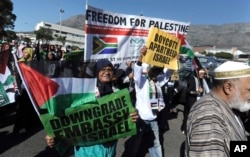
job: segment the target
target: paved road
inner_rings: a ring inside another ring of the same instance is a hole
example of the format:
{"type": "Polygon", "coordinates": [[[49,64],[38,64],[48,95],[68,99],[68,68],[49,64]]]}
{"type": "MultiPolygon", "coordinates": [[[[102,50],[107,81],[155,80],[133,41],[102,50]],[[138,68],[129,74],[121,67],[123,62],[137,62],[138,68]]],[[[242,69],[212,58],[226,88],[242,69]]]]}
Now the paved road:
{"type": "MultiPolygon", "coordinates": [[[[45,136],[46,134],[41,125],[38,125],[29,132],[21,135],[17,135],[12,133],[13,128],[13,124],[15,120],[15,111],[14,113],[15,107],[11,106],[6,108],[5,113],[5,119],[3,124],[0,128],[0,156],[3,157],[58,157],[57,152],[53,149],[48,148],[46,145],[45,136]]],[[[178,105],[177,108],[178,114],[177,118],[171,119],[168,121],[170,129],[166,132],[165,132],[163,137],[164,139],[163,143],[164,149],[164,157],[182,157],[181,149],[183,145],[184,140],[185,136],[181,133],[180,128],[183,116],[183,105],[178,105]]],[[[121,157],[124,150],[124,144],[128,138],[124,138],[119,140],[117,150],[117,157],[121,157]]],[[[67,157],[73,157],[72,153],[68,153],[67,157]]],[[[147,152],[146,157],[149,157],[149,154],[147,152]]]]}

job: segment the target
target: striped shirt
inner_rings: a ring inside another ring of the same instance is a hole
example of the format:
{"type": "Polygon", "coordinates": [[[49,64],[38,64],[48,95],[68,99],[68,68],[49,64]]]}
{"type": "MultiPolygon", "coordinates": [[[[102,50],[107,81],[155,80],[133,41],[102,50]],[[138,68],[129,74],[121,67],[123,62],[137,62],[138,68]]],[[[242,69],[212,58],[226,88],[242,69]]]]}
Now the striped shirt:
{"type": "Polygon", "coordinates": [[[186,143],[185,150],[185,157],[228,157],[230,156],[230,141],[248,141],[246,136],[244,127],[240,119],[235,115],[231,109],[228,104],[219,98],[213,93],[209,93],[196,102],[192,107],[190,111],[187,123],[187,131],[185,145],[186,143]]]}

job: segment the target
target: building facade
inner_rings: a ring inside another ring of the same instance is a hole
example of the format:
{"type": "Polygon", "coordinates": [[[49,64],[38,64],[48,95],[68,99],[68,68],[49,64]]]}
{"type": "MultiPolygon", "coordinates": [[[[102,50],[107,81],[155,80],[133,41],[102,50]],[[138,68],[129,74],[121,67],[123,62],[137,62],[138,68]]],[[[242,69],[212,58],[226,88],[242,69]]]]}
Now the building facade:
{"type": "Polygon", "coordinates": [[[193,46],[193,51],[196,52],[201,53],[203,52],[215,54],[218,53],[223,52],[232,54],[234,57],[241,54],[247,54],[239,50],[235,47],[230,48],[232,49],[228,49],[216,48],[215,46],[209,45],[204,45],[202,46],[193,46]]]}
{"type": "MultiPolygon", "coordinates": [[[[66,41],[64,46],[70,45],[71,46],[77,46],[80,48],[84,48],[85,44],[85,34],[84,30],[76,29],[69,27],[64,26],[52,23],[42,21],[36,25],[35,30],[39,30],[41,28],[46,28],[51,30],[54,38],[57,36],[64,36],[66,37],[66,41]]],[[[61,45],[61,42],[57,41],[58,40],[54,40],[49,43],[51,44],[56,44],[61,45]]]]}

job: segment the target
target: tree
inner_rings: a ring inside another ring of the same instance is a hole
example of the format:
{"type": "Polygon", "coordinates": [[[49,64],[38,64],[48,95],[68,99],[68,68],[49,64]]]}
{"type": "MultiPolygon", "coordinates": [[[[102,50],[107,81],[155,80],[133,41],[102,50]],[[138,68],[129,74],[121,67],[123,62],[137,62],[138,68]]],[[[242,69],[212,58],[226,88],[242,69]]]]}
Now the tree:
{"type": "Polygon", "coordinates": [[[39,42],[40,40],[44,43],[48,43],[48,42],[53,40],[54,39],[52,35],[53,34],[52,30],[51,30],[47,28],[41,28],[33,33],[37,34],[36,35],[36,38],[39,42]]]}
{"type": "Polygon", "coordinates": [[[55,33],[56,40],[62,43],[63,47],[65,44],[66,40],[66,36],[60,36],[59,34],[59,36],[56,34],[55,33]]]}
{"type": "Polygon", "coordinates": [[[11,29],[13,30],[15,26],[14,23],[16,19],[16,15],[12,13],[13,9],[13,2],[12,4],[11,0],[1,0],[0,3],[0,37],[6,36],[7,34],[5,30],[7,29],[11,29]]]}
{"type": "Polygon", "coordinates": [[[219,58],[228,59],[233,59],[233,55],[229,53],[225,52],[219,52],[221,53],[217,53],[216,52],[215,57],[219,58]]]}
{"type": "Polygon", "coordinates": [[[21,39],[20,40],[24,42],[28,45],[31,45],[32,43],[31,39],[27,37],[21,37],[21,39]]]}
{"type": "Polygon", "coordinates": [[[6,30],[6,34],[5,37],[6,35],[6,39],[9,43],[10,42],[13,40],[17,40],[18,38],[15,32],[10,30],[6,30]]]}
{"type": "Polygon", "coordinates": [[[205,54],[207,55],[205,56],[214,56],[214,54],[210,52],[205,54]]]}

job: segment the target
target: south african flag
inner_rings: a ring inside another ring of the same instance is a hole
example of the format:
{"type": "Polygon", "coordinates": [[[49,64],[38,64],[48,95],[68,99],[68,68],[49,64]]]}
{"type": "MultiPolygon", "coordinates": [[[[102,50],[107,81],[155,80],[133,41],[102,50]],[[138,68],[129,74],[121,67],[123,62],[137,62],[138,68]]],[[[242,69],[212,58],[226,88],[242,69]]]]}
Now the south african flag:
{"type": "Polygon", "coordinates": [[[116,37],[93,37],[93,48],[92,53],[93,55],[100,54],[113,54],[117,53],[118,42],[116,37]]]}

